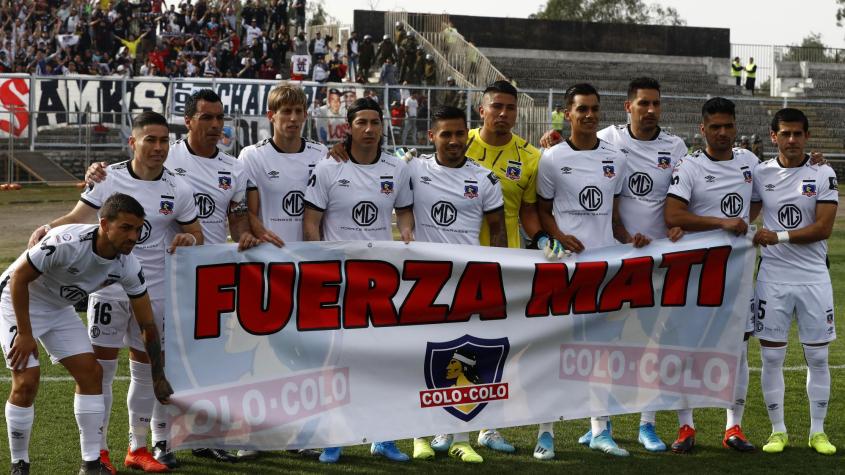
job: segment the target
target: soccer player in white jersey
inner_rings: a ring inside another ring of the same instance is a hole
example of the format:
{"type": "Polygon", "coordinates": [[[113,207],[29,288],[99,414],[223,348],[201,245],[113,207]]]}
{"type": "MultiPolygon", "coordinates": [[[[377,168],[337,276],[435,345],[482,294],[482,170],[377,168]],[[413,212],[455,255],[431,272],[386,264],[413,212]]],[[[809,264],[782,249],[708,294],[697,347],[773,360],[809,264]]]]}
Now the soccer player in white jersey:
{"type": "MultiPolygon", "coordinates": [[[[621,151],[597,136],[600,114],[600,100],[598,92],[590,84],[578,84],[567,89],[565,97],[565,118],[571,125],[571,136],[564,142],[544,151],[540,161],[537,181],[538,209],[543,230],[570,251],[581,252],[588,247],[593,248],[608,246],[620,243],[631,243],[636,247],[646,246],[651,240],[638,232],[632,235],[627,231],[619,216],[620,196],[627,176],[625,158],[621,151]]],[[[590,448],[619,456],[627,456],[628,452],[618,446],[613,439],[608,416],[591,417],[591,430],[579,442],[589,444],[590,448]]],[[[554,458],[553,431],[552,422],[540,425],[535,455],[539,459],[554,458]]]]}
{"type": "MultiPolygon", "coordinates": [[[[178,246],[188,246],[203,243],[203,235],[191,189],[187,183],[163,166],[169,150],[169,127],[165,118],[156,112],[144,112],[134,118],[129,144],[134,159],[107,167],[107,175],[101,183],[88,185],[76,206],[70,213],[52,222],[47,226],[91,222],[107,197],[118,190],[135,196],[145,209],[146,217],[142,231],[134,252],[144,268],[156,323],[163,332],[164,305],[166,292],[164,283],[165,249],[171,250],[178,246]],[[181,232],[174,234],[170,227],[178,224],[181,232]]],[[[161,455],[171,454],[166,449],[167,429],[166,412],[152,396],[149,361],[139,337],[137,325],[131,324],[131,309],[125,293],[112,285],[95,293],[89,298],[88,317],[89,334],[96,356],[104,367],[110,367],[117,360],[120,347],[130,346],[130,384],[127,399],[130,427],[130,445],[124,464],[150,471],[162,471],[168,467],[156,459],[146,449],[147,427],[152,424],[154,445],[158,445],[161,455]]],[[[36,238],[44,229],[40,228],[33,234],[36,238]]]]}
{"type": "MultiPolygon", "coordinates": [[[[670,227],[678,226],[688,232],[693,232],[720,229],[739,235],[746,234],[749,222],[754,220],[756,216],[749,213],[754,169],[760,161],[749,151],[739,148],[732,148],[736,135],[735,107],[732,101],[719,97],[715,97],[705,102],[702,108],[701,134],[706,140],[706,148],[687,156],[675,167],[664,210],[666,225],[670,227]]],[[[753,331],[753,318],[748,318],[737,376],[733,407],[727,410],[726,430],[722,446],[742,452],[754,451],[754,447],[747,439],[741,429],[748,383],[747,341],[753,331]]],[[[688,421],[680,427],[678,439],[673,445],[673,451],[688,452],[694,446],[695,433],[691,412],[688,421]],[[677,444],[681,450],[676,450],[677,444]]]]}
{"type": "Polygon", "coordinates": [[[324,145],[305,139],[301,135],[306,116],[307,97],[301,88],[289,85],[279,85],[269,92],[267,116],[273,127],[273,137],[244,148],[239,157],[243,162],[248,179],[247,200],[250,222],[254,235],[280,246],[285,242],[302,242],[302,223],[305,189],[317,163],[326,157],[327,150],[324,145]]]}
{"type": "Polygon", "coordinates": [[[784,384],[783,367],[790,327],[794,313],[798,323],[799,335],[808,369],[806,389],[810,411],[810,424],[809,446],[821,454],[833,455],[836,451],[824,431],[831,384],[828,362],[828,344],[836,339],[832,288],[827,263],[827,240],[831,234],[838,207],[838,193],[836,175],[832,168],[812,164],[809,156],[805,154],[805,145],[810,136],[808,119],[799,109],[787,108],[776,112],[771,123],[771,137],[778,147],[778,156],[759,165],[753,172],[752,214],[762,208],[763,227],[757,231],[753,241],[762,247],[755,294],[755,336],[760,340],[762,365],[761,381],[764,398],[772,425],[772,433],[762,450],[768,453],[781,453],[788,444],[787,430],[784,421],[784,384]]]}
{"type": "MultiPolygon", "coordinates": [[[[217,144],[222,133],[224,122],[223,104],[219,96],[210,89],[201,89],[191,94],[185,104],[185,121],[188,131],[187,138],[171,143],[165,165],[178,176],[183,177],[192,189],[205,242],[209,244],[226,243],[229,233],[240,249],[247,249],[261,242],[250,232],[245,203],[246,178],[242,162],[218,149],[217,144]]],[[[106,399],[106,416],[104,428],[107,434],[112,399],[111,394],[112,384],[116,370],[116,360],[103,360],[104,375],[103,382],[106,399]]],[[[195,456],[226,462],[236,461],[234,457],[224,450],[207,448],[191,450],[195,456]]],[[[105,178],[107,162],[91,164],[86,175],[86,181],[97,184],[105,178]]],[[[154,457],[173,468],[178,464],[173,454],[163,444],[154,447],[154,457]]],[[[153,416],[159,424],[167,420],[162,416],[153,416]]],[[[171,228],[172,235],[179,231],[178,225],[171,228]]],[[[102,449],[108,453],[105,436],[102,449]]],[[[165,427],[155,427],[162,433],[166,434],[165,427]]],[[[155,438],[159,442],[165,438],[155,438]]]]}
{"type": "MultiPolygon", "coordinates": [[[[347,112],[347,118],[350,128],[346,143],[350,160],[342,162],[323,160],[319,162],[309,180],[305,195],[305,208],[302,224],[304,241],[341,241],[362,240],[393,241],[391,218],[395,209],[400,234],[405,242],[411,241],[413,230],[413,198],[409,180],[409,171],[405,162],[398,158],[382,151],[382,111],[378,104],[370,98],[357,99],[347,112]]],[[[371,453],[399,462],[408,461],[409,457],[398,449],[393,441],[371,443],[371,453]]],[[[341,454],[341,447],[325,448],[319,459],[325,463],[337,462],[341,454]]]]}
{"type": "MultiPolygon", "coordinates": [[[[490,231],[490,245],[496,247],[509,247],[505,225],[504,204],[500,182],[496,175],[465,156],[468,133],[466,115],[462,110],[447,105],[434,110],[431,116],[433,128],[428,131],[429,140],[435,145],[435,154],[422,156],[409,162],[410,176],[413,193],[414,234],[417,241],[473,245],[480,245],[479,237],[482,225],[485,221],[490,231]]],[[[449,454],[464,462],[479,463],[484,460],[469,444],[469,432],[448,436],[437,436],[449,438],[449,454]]],[[[414,438],[414,459],[428,459],[434,457],[434,450],[425,438],[414,438]]]]}
{"type": "Polygon", "coordinates": [[[165,404],[172,390],[163,373],[159,332],[155,325],[140,263],[131,252],[143,230],[145,211],[136,200],[126,194],[114,194],[103,202],[99,224],[67,224],[50,229],[37,246],[25,251],[0,277],[0,341],[7,366],[12,372],[11,393],[4,407],[13,474],[28,474],[30,470],[28,449],[34,416],[34,402],[38,388],[40,373],[36,340],[40,341],[54,363],[60,362],[75,380],[74,412],[79,430],[83,463],[79,473],[104,475],[112,472],[100,461],[100,442],[104,408],[101,380],[102,370],[95,357],[86,330],[72,306],[92,292],[111,284],[118,285],[127,295],[152,364],[152,389],[156,398],[165,404]]]}

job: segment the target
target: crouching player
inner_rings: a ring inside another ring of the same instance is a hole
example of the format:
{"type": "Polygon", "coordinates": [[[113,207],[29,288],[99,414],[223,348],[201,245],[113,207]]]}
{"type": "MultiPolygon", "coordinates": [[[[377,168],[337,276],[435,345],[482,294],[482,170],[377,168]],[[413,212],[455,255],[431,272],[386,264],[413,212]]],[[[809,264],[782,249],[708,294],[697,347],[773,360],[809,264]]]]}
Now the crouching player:
{"type": "Polygon", "coordinates": [[[788,443],[783,407],[785,390],[783,367],[793,312],[797,319],[799,334],[808,368],[806,385],[811,419],[809,446],[821,454],[832,455],[837,451],[824,432],[831,382],[828,364],[828,344],[835,339],[834,308],[831,281],[827,266],[827,240],[832,231],[838,205],[837,177],[831,167],[812,164],[809,156],[805,154],[805,144],[809,137],[808,118],[798,109],[785,108],[776,113],[771,123],[771,137],[778,147],[778,156],[755,168],[752,201],[752,213],[762,208],[764,226],[755,235],[754,242],[763,246],[755,293],[755,335],[760,339],[762,364],[761,384],[773,431],[762,451],[769,453],[781,453],[788,443]]]}
{"type": "Polygon", "coordinates": [[[30,465],[28,449],[34,416],[34,403],[40,378],[37,338],[54,362],[60,362],[76,381],[74,412],[79,429],[83,463],[79,474],[107,474],[111,471],[99,461],[104,414],[104,400],[102,390],[102,370],[95,356],[85,327],[74,309],[74,304],[104,286],[119,283],[129,296],[134,316],[141,329],[146,350],[152,364],[153,388],[156,398],[164,405],[172,391],[164,375],[159,334],[155,325],[140,263],[131,252],[144,228],[144,208],[133,197],[117,193],[105,200],[101,210],[99,224],[71,224],[52,228],[37,245],[22,254],[0,277],[0,340],[7,366],[12,370],[12,387],[5,411],[13,474],[28,474],[30,465]]]}

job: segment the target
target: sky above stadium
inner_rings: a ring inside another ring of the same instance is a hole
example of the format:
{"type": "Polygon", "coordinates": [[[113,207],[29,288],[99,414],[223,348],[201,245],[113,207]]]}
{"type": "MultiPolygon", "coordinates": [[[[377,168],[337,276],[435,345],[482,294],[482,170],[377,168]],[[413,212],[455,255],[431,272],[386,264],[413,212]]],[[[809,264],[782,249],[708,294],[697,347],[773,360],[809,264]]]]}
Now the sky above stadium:
{"type": "MultiPolygon", "coordinates": [[[[836,4],[834,0],[812,0],[794,4],[774,2],[770,0],[709,0],[705,1],[685,0],[665,0],[657,2],[647,0],[647,3],[656,3],[676,8],[689,26],[716,27],[726,27],[731,29],[731,43],[788,45],[800,43],[810,32],[821,33],[823,42],[830,47],[845,48],[845,28],[837,27],[835,18],[836,4]]],[[[545,4],[545,0],[524,0],[514,2],[479,0],[324,0],[328,11],[342,23],[351,24],[354,9],[399,10],[433,13],[524,18],[537,11],[545,4]]]]}

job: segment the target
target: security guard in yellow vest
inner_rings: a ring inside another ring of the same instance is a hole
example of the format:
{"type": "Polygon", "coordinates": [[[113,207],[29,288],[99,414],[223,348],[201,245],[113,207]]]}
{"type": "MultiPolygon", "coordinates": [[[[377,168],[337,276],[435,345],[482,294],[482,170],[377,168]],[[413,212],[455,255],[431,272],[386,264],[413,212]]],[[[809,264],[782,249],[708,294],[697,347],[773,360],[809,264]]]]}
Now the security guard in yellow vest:
{"type": "Polygon", "coordinates": [[[739,57],[735,57],[731,66],[731,77],[735,78],[736,86],[741,86],[742,70],[743,72],[744,67],[741,62],[739,57]]]}
{"type": "Polygon", "coordinates": [[[754,62],[754,58],[750,57],[748,63],[745,67],[746,75],[746,89],[750,91],[753,96],[754,94],[755,85],[756,79],[756,74],[757,66],[754,62]]]}

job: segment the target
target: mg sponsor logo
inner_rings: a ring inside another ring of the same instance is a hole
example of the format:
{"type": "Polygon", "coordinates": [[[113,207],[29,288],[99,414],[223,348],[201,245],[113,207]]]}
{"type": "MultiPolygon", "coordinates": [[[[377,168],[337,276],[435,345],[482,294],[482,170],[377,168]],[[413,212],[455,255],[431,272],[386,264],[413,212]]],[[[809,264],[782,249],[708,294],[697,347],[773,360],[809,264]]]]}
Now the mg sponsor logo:
{"type": "Polygon", "coordinates": [[[603,201],[603,196],[601,190],[595,186],[586,186],[579,194],[579,202],[584,209],[588,211],[595,211],[601,208],[603,201]]]}
{"type": "Polygon", "coordinates": [[[288,192],[284,197],[282,205],[284,212],[290,216],[301,216],[304,211],[304,193],[300,191],[296,190],[288,192]]]}
{"type": "Polygon", "coordinates": [[[376,205],[369,201],[361,201],[353,207],[352,216],[354,222],[360,226],[364,227],[372,225],[378,219],[378,209],[376,205]]]}
{"type": "Polygon", "coordinates": [[[431,217],[434,222],[441,226],[447,227],[453,224],[457,218],[457,211],[455,207],[452,203],[444,201],[439,201],[432,206],[431,211],[431,217]]]}
{"type": "Polygon", "coordinates": [[[743,199],[738,193],[730,193],[725,195],[721,201],[721,210],[724,215],[728,217],[738,217],[742,211],[743,207],[743,199]]]}
{"type": "Polygon", "coordinates": [[[629,190],[636,196],[644,196],[650,193],[653,187],[653,179],[647,174],[642,172],[638,172],[631,175],[629,179],[628,186],[629,190]]]}
{"type": "Polygon", "coordinates": [[[205,193],[198,193],[194,195],[195,201],[197,207],[199,218],[204,219],[210,217],[214,213],[216,205],[212,197],[205,193]]]}
{"type": "Polygon", "coordinates": [[[792,204],[786,204],[780,208],[777,215],[778,217],[778,222],[786,229],[793,229],[800,225],[802,221],[802,214],[799,208],[792,204]]]}
{"type": "Polygon", "coordinates": [[[145,219],[143,224],[137,244],[142,244],[147,241],[151,234],[151,225],[148,220],[145,219]]]}

